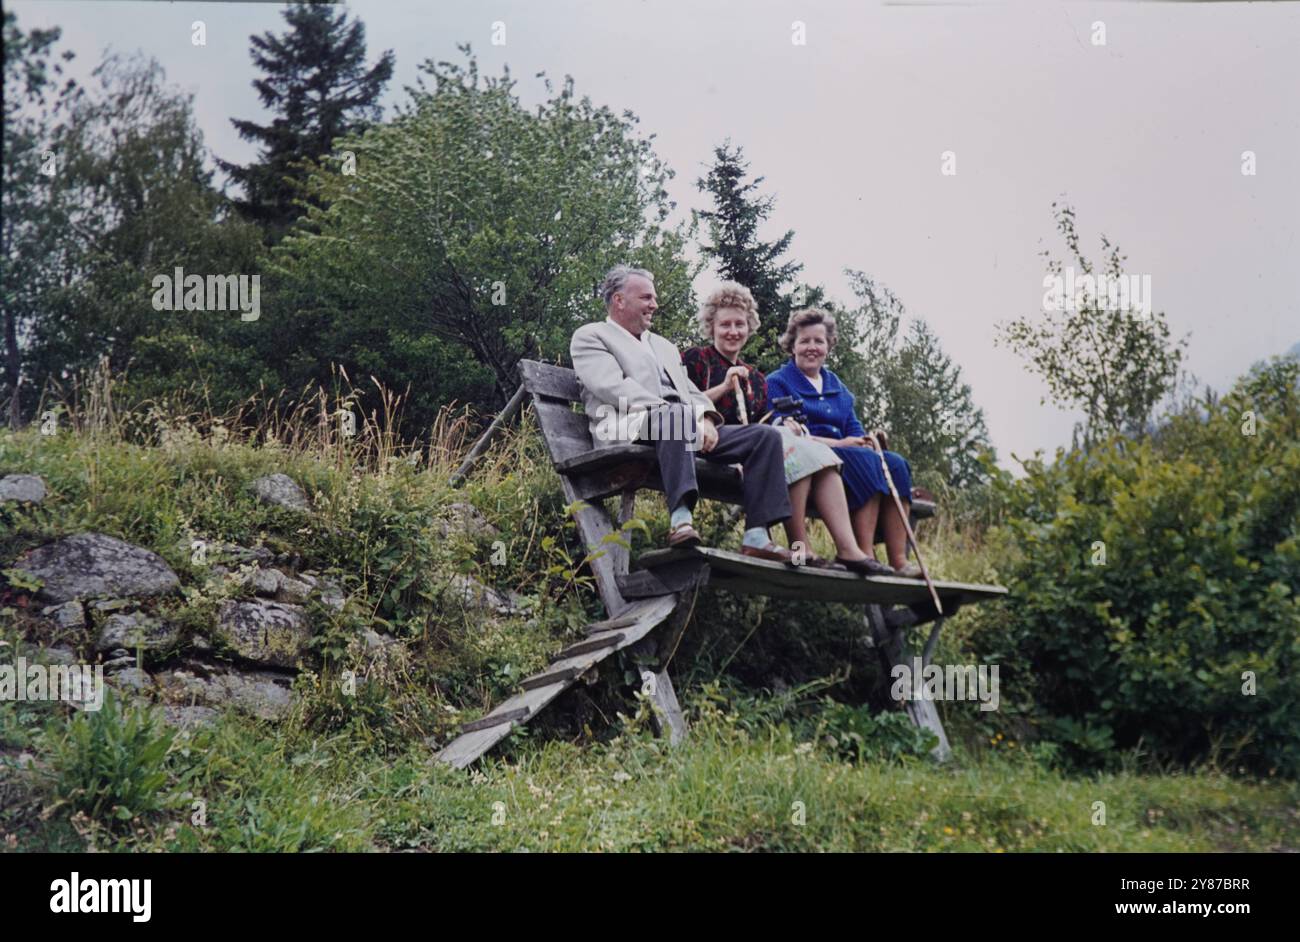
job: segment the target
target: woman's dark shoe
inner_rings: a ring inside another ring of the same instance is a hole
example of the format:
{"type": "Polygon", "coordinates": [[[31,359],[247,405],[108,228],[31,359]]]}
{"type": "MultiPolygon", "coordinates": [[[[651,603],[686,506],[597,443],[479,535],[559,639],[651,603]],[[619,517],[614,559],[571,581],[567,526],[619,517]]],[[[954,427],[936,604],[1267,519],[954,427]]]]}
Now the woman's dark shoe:
{"type": "Polygon", "coordinates": [[[833,571],[844,571],[844,566],[840,563],[820,557],[814,556],[807,556],[804,560],[803,565],[810,568],[833,571]]]}
{"type": "Polygon", "coordinates": [[[880,576],[895,575],[895,570],[889,566],[883,564],[868,556],[858,560],[847,560],[842,557],[837,556],[835,561],[852,572],[867,576],[880,576]]]}

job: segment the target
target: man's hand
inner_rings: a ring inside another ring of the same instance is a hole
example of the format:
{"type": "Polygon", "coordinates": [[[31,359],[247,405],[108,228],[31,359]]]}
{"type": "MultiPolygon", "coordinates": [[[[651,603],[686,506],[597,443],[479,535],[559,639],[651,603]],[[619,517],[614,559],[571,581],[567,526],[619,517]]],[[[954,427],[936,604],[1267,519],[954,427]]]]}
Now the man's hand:
{"type": "Polygon", "coordinates": [[[708,453],[715,447],[718,441],[718,431],[711,418],[706,416],[701,418],[698,422],[698,429],[700,445],[699,449],[701,453],[708,453]]]}

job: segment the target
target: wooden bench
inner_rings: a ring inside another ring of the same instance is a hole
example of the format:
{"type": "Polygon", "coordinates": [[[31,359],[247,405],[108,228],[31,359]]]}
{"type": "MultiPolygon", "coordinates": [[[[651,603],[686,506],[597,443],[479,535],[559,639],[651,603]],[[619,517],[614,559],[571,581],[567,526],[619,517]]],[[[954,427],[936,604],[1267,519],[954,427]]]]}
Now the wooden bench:
{"type": "MultiPolygon", "coordinates": [[[[521,682],[522,690],[481,718],[463,726],[461,735],[439,753],[439,759],[460,768],[468,765],[610,655],[631,645],[658,668],[643,675],[643,689],[653,702],[658,728],[675,743],[686,735],[686,725],[666,665],[687,625],[695,594],[707,585],[742,593],[863,605],[868,636],[888,670],[897,664],[914,665],[905,628],[934,622],[921,657],[928,664],[942,625],[923,582],[895,577],[864,577],[846,572],[788,566],[710,547],[648,551],[631,566],[626,525],[633,519],[638,489],[663,490],[653,448],[638,443],[597,449],[591,439],[576,376],[572,370],[531,360],[520,361],[522,387],[473,448],[452,481],[461,480],[496,432],[530,396],[538,423],[588,555],[587,559],[608,617],[587,627],[587,637],[557,653],[549,668],[521,682]],[[618,511],[612,516],[602,501],[618,497],[618,511]]],[[[700,497],[739,505],[742,495],[740,476],[736,468],[696,458],[700,497]]],[[[1006,589],[996,586],[935,582],[946,615],[967,604],[1005,596],[1006,589]]],[[[939,741],[934,754],[945,759],[950,749],[933,701],[909,699],[904,706],[915,723],[935,733],[939,741]]],[[[935,515],[934,504],[914,499],[913,519],[935,515]]]]}

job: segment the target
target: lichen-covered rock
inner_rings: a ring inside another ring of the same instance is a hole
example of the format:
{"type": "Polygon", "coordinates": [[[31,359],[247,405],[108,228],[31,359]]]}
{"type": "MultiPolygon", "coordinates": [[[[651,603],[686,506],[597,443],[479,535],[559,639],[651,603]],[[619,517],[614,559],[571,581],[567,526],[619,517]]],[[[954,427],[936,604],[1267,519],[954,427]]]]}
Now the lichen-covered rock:
{"type": "Polygon", "coordinates": [[[39,596],[48,602],[59,603],[88,598],[153,596],[171,592],[179,587],[179,579],[163,559],[153,552],[105,535],[84,533],[57,540],[28,552],[15,563],[14,568],[44,581],[39,596]]]}
{"type": "Polygon", "coordinates": [[[456,502],[447,506],[439,519],[435,520],[435,526],[444,540],[454,533],[462,534],[471,538],[477,538],[484,535],[495,536],[499,533],[498,529],[488,521],[476,507],[466,502],[456,502]]]}
{"type": "Polygon", "coordinates": [[[282,575],[278,583],[278,589],[275,596],[278,601],[294,604],[306,604],[312,592],[312,586],[305,581],[282,575]]]}
{"type": "Polygon", "coordinates": [[[189,671],[177,670],[158,677],[159,684],[167,700],[186,702],[215,708],[232,706],[261,719],[278,720],[287,715],[293,704],[293,696],[288,678],[267,672],[224,672],[201,676],[189,671]]]}
{"type": "Polygon", "coordinates": [[[119,612],[129,609],[133,609],[137,606],[136,602],[130,599],[102,599],[91,602],[89,607],[96,619],[113,612],[119,612]]]}
{"type": "Polygon", "coordinates": [[[219,715],[216,709],[205,706],[180,706],[168,705],[163,708],[163,719],[167,724],[183,729],[190,729],[215,723],[219,715]]]}
{"type": "Polygon", "coordinates": [[[104,622],[96,641],[95,650],[102,652],[123,648],[132,651],[139,649],[150,651],[168,650],[179,644],[179,633],[174,627],[156,618],[140,613],[110,615],[104,622]]]}
{"type": "Polygon", "coordinates": [[[449,584],[449,593],[453,599],[465,607],[473,607],[486,609],[502,615],[514,615],[522,613],[527,605],[525,599],[514,592],[504,593],[485,585],[466,575],[456,575],[449,584]]]}
{"type": "Polygon", "coordinates": [[[257,569],[252,571],[247,578],[244,586],[258,596],[272,597],[276,596],[284,577],[277,569],[257,569]]]}
{"type": "Polygon", "coordinates": [[[268,666],[294,668],[306,651],[311,634],[308,621],[301,607],[259,599],[245,601],[227,601],[220,610],[215,633],[217,639],[229,647],[245,660],[268,666]]]}
{"type": "Polygon", "coordinates": [[[139,694],[146,693],[153,687],[153,678],[145,671],[137,667],[129,667],[109,674],[113,686],[121,690],[139,694]]]}
{"type": "MultiPolygon", "coordinates": [[[[312,572],[303,572],[298,574],[297,580],[307,585],[311,592],[315,592],[323,604],[337,611],[341,611],[346,603],[346,595],[339,583],[331,579],[312,572]]],[[[287,587],[282,583],[282,593],[287,587]]]]}
{"type": "Polygon", "coordinates": [[[78,601],[71,601],[60,605],[48,606],[42,610],[42,615],[51,620],[60,628],[66,629],[85,628],[87,623],[84,606],[78,601]]]}
{"type": "Polygon", "coordinates": [[[24,474],[11,474],[0,478],[0,502],[13,501],[35,503],[40,503],[46,495],[46,488],[43,480],[39,476],[24,474]]]}
{"type": "Polygon", "coordinates": [[[78,658],[75,652],[69,648],[58,646],[46,648],[40,648],[38,658],[41,662],[52,665],[71,665],[78,662],[78,658]]]}
{"type": "Polygon", "coordinates": [[[305,494],[294,480],[284,473],[276,473],[258,478],[252,482],[251,487],[254,494],[261,501],[295,511],[306,512],[311,509],[305,494]]]}
{"type": "Polygon", "coordinates": [[[251,563],[261,566],[270,564],[275,554],[267,547],[245,547],[237,544],[214,540],[205,542],[204,550],[205,560],[208,564],[240,565],[251,563]]]}

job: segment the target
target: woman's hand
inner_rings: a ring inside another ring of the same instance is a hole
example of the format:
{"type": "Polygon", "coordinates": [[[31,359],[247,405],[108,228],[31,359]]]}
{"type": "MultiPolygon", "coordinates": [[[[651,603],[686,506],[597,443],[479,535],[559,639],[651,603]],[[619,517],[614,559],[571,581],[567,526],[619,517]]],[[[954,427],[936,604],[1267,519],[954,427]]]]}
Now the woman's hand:
{"type": "Polygon", "coordinates": [[[876,440],[871,436],[852,436],[841,439],[840,447],[864,447],[876,449],[876,440]]]}
{"type": "Polygon", "coordinates": [[[745,391],[749,392],[749,371],[746,366],[738,365],[728,369],[721,383],[704,391],[707,397],[716,404],[726,395],[736,391],[733,383],[738,379],[740,383],[744,385],[745,391]]]}
{"type": "Polygon", "coordinates": [[[797,436],[803,436],[808,434],[807,429],[793,417],[788,416],[783,419],[783,424],[793,432],[797,436]]]}

